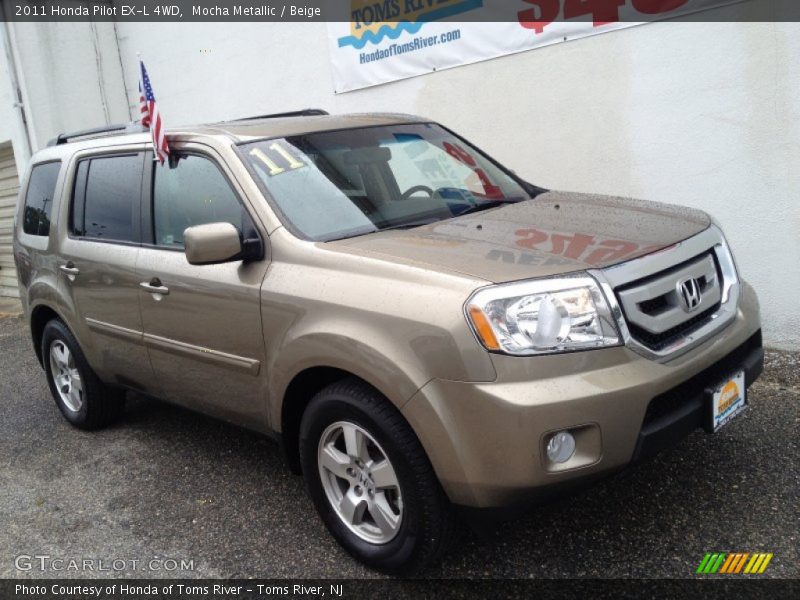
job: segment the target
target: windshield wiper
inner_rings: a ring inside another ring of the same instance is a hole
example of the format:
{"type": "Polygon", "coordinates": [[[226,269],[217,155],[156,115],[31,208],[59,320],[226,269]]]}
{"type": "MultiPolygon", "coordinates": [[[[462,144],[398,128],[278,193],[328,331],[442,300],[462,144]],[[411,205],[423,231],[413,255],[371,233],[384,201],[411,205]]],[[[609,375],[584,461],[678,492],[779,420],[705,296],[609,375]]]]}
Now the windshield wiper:
{"type": "Polygon", "coordinates": [[[364,231],[358,231],[352,232],[336,237],[323,240],[326,242],[332,242],[364,236],[385,231],[405,229],[409,229],[426,225],[437,222],[437,219],[427,219],[427,220],[412,222],[398,224],[382,228],[378,228],[364,231]]]}
{"type": "MultiPolygon", "coordinates": [[[[519,200],[496,200],[477,204],[468,208],[457,215],[449,218],[453,218],[494,208],[507,204],[513,204],[519,202],[519,200]]],[[[378,229],[378,232],[406,229],[410,229],[435,223],[448,219],[428,219],[397,224],[378,229]]]]}
{"type": "Polygon", "coordinates": [[[427,219],[425,220],[415,221],[404,223],[397,224],[390,226],[381,228],[377,230],[379,232],[395,230],[406,229],[410,229],[427,225],[438,222],[442,219],[427,219]]]}
{"type": "Polygon", "coordinates": [[[458,217],[465,215],[476,213],[495,208],[504,205],[516,203],[520,201],[499,200],[477,204],[466,209],[455,216],[458,217]]]}

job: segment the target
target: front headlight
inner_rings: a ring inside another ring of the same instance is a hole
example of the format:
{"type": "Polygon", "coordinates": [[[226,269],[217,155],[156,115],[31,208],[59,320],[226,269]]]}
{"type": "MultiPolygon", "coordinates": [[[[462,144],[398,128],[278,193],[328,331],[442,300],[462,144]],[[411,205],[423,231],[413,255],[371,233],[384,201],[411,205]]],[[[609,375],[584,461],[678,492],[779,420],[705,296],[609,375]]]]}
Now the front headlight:
{"type": "Polygon", "coordinates": [[[492,286],[476,291],[465,305],[468,320],[477,337],[488,350],[515,355],[533,355],[582,350],[619,345],[620,339],[612,314],[604,295],[596,281],[586,273],[574,276],[537,280],[492,286]]]}

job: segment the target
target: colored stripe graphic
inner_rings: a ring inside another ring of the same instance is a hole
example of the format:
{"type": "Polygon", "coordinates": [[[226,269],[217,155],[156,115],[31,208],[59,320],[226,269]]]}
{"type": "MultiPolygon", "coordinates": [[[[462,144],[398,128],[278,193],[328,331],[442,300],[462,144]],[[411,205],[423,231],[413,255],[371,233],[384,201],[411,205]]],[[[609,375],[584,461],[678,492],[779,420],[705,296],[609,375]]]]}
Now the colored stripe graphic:
{"type": "Polygon", "coordinates": [[[745,569],[745,573],[758,574],[765,572],[767,566],[773,557],[773,553],[760,553],[754,555],[750,562],[745,569]]]}
{"type": "Polygon", "coordinates": [[[728,555],[720,570],[720,573],[729,573],[730,566],[732,565],[734,561],[739,555],[734,553],[728,555]]]}
{"type": "Polygon", "coordinates": [[[757,554],[753,554],[750,560],[745,568],[744,573],[747,574],[751,573],[755,564],[759,560],[760,554],[756,553],[757,554]]]}
{"type": "Polygon", "coordinates": [[[758,573],[762,563],[766,555],[767,554],[759,554],[758,560],[756,562],[753,566],[751,573],[758,573]]]}
{"type": "Polygon", "coordinates": [[[725,558],[726,554],[724,553],[720,553],[715,564],[714,564],[712,569],[711,569],[710,573],[717,573],[717,572],[721,566],[725,558]]]}
{"type": "Polygon", "coordinates": [[[767,566],[773,557],[773,553],[768,553],[765,557],[763,562],[761,564],[760,568],[758,572],[760,574],[764,572],[765,571],[767,566]]]}
{"type": "Polygon", "coordinates": [[[749,555],[749,553],[743,553],[737,564],[734,572],[737,574],[740,573],[749,555]]]}
{"type": "Polygon", "coordinates": [[[726,557],[726,553],[714,553],[712,554],[706,554],[703,560],[698,568],[697,573],[710,574],[717,573],[726,557]]]}
{"type": "Polygon", "coordinates": [[[763,574],[774,555],[770,553],[706,553],[696,571],[697,574],[738,574],[743,572],[745,574],[763,574]]]}
{"type": "Polygon", "coordinates": [[[704,570],[711,557],[711,555],[712,554],[706,553],[703,559],[697,569],[696,573],[700,574],[705,572],[704,570]]]}

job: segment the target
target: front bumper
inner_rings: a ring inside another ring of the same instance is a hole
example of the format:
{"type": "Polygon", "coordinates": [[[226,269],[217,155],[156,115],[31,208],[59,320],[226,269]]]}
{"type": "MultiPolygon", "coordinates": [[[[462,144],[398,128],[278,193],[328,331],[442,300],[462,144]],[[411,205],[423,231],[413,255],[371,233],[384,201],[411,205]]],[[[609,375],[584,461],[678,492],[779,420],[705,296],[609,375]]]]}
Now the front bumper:
{"type": "Polygon", "coordinates": [[[526,502],[576,484],[601,477],[677,442],[705,422],[704,390],[739,368],[745,368],[748,388],[761,372],[763,363],[758,301],[751,287],[744,285],[734,321],[691,351],[671,361],[661,363],[642,356],[625,347],[532,358],[493,355],[498,380],[490,383],[474,383],[434,380],[425,385],[403,408],[403,413],[417,433],[449,498],[456,504],[476,508],[502,507],[526,502]],[[564,429],[575,431],[577,447],[574,457],[560,467],[548,462],[544,451],[548,433],[564,429]]]}

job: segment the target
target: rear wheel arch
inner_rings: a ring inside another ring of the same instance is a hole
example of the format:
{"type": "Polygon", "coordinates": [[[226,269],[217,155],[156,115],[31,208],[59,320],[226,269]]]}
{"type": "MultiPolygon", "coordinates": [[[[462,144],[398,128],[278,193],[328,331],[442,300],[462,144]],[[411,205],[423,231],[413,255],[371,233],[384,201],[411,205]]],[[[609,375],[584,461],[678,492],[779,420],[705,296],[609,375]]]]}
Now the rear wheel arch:
{"type": "Polygon", "coordinates": [[[67,421],[77,428],[91,430],[110,424],[123,414],[126,393],[121,389],[108,386],[99,379],[90,366],[74,334],[64,321],[58,317],[45,321],[40,343],[42,360],[51,394],[57,406],[67,421]]]}
{"type": "Polygon", "coordinates": [[[60,314],[50,306],[45,304],[40,304],[32,308],[30,316],[30,329],[35,352],[40,365],[44,366],[41,348],[42,337],[46,324],[54,319],[58,319],[66,324],[66,322],[60,314]]]}

